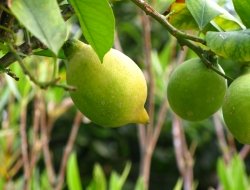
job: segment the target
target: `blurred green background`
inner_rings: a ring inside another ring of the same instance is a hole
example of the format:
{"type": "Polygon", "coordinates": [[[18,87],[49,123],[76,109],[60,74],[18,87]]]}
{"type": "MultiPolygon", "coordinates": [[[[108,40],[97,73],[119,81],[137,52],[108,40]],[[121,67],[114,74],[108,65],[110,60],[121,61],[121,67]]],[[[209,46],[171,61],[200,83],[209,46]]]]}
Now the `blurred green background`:
{"type": "MultiPolygon", "coordinates": [[[[72,127],[77,110],[69,98],[69,93],[59,88],[50,88],[43,90],[32,83],[16,62],[9,67],[20,79],[18,83],[5,74],[0,75],[0,114],[0,189],[20,189],[24,175],[22,168],[21,149],[22,144],[19,131],[22,124],[26,126],[30,152],[34,151],[37,157],[32,176],[32,189],[50,189],[42,150],[43,142],[39,132],[43,129],[36,129],[37,121],[41,121],[44,116],[45,125],[50,135],[49,146],[52,157],[53,167],[57,173],[60,168],[62,155],[72,127]]],[[[95,164],[99,163],[108,181],[112,172],[116,170],[120,175],[129,161],[132,165],[123,188],[125,190],[135,189],[135,185],[139,175],[141,158],[138,137],[138,126],[132,125],[111,129],[98,126],[85,119],[81,123],[73,149],[77,159],[79,172],[83,189],[90,185],[95,164]]],[[[184,121],[182,126],[189,147],[193,147],[194,153],[193,157],[194,161],[194,180],[197,185],[197,189],[201,190],[218,187],[219,182],[224,183],[226,177],[219,178],[217,171],[217,162],[222,156],[215,130],[213,117],[201,122],[193,123],[184,121]]],[[[150,190],[172,190],[181,176],[177,166],[175,151],[173,144],[172,125],[173,115],[169,109],[153,155],[150,173],[150,190]]],[[[157,113],[166,94],[167,77],[178,57],[182,49],[177,43],[159,23],[151,21],[152,49],[151,53],[155,84],[155,108],[157,113]]],[[[131,1],[111,1],[116,20],[116,29],[121,47],[124,53],[130,57],[145,71],[143,48],[143,33],[141,23],[141,12],[131,1]]],[[[24,59],[25,65],[34,76],[40,81],[50,81],[55,75],[61,77],[61,82],[65,84],[65,62],[61,60],[56,60],[39,56],[32,56],[24,59]]],[[[163,14],[171,1],[158,0],[153,3],[156,9],[163,14]]],[[[224,131],[229,137],[229,151],[236,152],[243,147],[231,138],[224,127],[224,131]]],[[[82,35],[75,19],[70,19],[68,23],[73,35],[82,35]]],[[[190,58],[195,55],[188,50],[184,59],[190,58]]],[[[233,70],[229,69],[232,75],[238,72],[237,68],[233,70]]],[[[249,170],[249,159],[246,159],[247,172],[249,170]]],[[[226,169],[221,166],[221,173],[226,173],[226,169]]],[[[65,182],[64,189],[69,189],[69,185],[65,182]]],[[[243,163],[241,174],[245,176],[243,163]]],[[[228,65],[224,64],[226,72],[228,65]]]]}

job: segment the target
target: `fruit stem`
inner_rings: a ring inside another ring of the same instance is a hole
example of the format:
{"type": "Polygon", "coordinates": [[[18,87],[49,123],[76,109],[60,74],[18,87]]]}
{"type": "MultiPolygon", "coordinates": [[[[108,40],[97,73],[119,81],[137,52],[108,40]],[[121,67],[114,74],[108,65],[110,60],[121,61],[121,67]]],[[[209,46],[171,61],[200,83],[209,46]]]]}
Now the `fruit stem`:
{"type": "Polygon", "coordinates": [[[212,52],[203,50],[203,49],[195,45],[189,41],[185,39],[178,39],[180,44],[184,44],[194,51],[197,54],[201,60],[207,67],[226,79],[230,82],[232,82],[234,79],[226,75],[213,66],[213,63],[209,61],[206,57],[206,55],[210,55],[209,54],[213,56],[212,54],[213,54],[212,52]]]}

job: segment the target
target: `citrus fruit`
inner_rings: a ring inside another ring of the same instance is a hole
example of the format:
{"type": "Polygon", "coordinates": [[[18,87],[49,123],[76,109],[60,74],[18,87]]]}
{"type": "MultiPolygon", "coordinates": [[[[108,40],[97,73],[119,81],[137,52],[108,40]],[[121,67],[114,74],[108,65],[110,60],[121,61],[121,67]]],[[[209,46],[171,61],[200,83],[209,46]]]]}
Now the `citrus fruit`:
{"type": "Polygon", "coordinates": [[[71,98],[78,109],[93,122],[102,126],[112,127],[116,127],[131,123],[147,123],[149,119],[148,115],[144,107],[147,95],[147,85],[143,73],[139,68],[129,57],[117,50],[111,49],[104,57],[103,62],[100,61],[97,55],[90,45],[88,45],[78,40],[70,40],[64,44],[63,48],[68,61],[66,76],[67,84],[76,87],[76,91],[70,92],[71,98]]]}
{"type": "MultiPolygon", "coordinates": [[[[167,89],[167,93],[168,99],[170,106],[174,112],[182,118],[191,121],[199,121],[207,118],[210,116],[220,108],[223,102],[227,87],[227,83],[224,78],[205,66],[199,58],[194,58],[184,62],[175,69],[171,75],[169,81],[167,89]]],[[[224,72],[219,65],[215,65],[216,68],[222,72],[224,72]]]]}
{"type": "Polygon", "coordinates": [[[246,74],[239,77],[231,83],[231,84],[228,89],[226,94],[224,104],[223,102],[222,110],[225,123],[229,130],[238,141],[242,143],[249,144],[250,144],[250,87],[249,83],[250,79],[250,74],[246,74]]]}

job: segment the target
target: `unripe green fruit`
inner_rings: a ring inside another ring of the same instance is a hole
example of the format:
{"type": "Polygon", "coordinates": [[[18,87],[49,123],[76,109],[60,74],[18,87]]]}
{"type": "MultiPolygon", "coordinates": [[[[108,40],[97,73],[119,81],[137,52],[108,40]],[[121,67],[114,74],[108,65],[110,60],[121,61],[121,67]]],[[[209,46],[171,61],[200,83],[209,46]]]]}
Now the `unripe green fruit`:
{"type": "Polygon", "coordinates": [[[228,89],[222,108],[224,120],[229,130],[238,141],[245,144],[250,144],[250,82],[250,74],[246,74],[239,77],[231,83],[231,84],[228,89]]]}
{"type": "MultiPolygon", "coordinates": [[[[193,121],[199,121],[207,118],[217,111],[221,107],[226,92],[227,86],[226,80],[224,78],[205,66],[199,58],[194,58],[184,62],[175,69],[171,75],[169,81],[167,91],[168,100],[170,105],[174,112],[182,118],[186,120],[193,121]]],[[[215,65],[219,71],[224,72],[219,65],[215,65]]]]}
{"type": "Polygon", "coordinates": [[[131,123],[147,123],[149,119],[148,115],[144,107],[147,95],[147,85],[143,73],[135,63],[127,56],[117,50],[111,49],[104,57],[102,64],[91,46],[77,40],[70,40],[64,46],[64,51],[68,60],[67,72],[66,74],[67,84],[76,87],[76,91],[69,92],[74,103],[80,111],[96,124],[109,127],[116,127],[131,123]]]}

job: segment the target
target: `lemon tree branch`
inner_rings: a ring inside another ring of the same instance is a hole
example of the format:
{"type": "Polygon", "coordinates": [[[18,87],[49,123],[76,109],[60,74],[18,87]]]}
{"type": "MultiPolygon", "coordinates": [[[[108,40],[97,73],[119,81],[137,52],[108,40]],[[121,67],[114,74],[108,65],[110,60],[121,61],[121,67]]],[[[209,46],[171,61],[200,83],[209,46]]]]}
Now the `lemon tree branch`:
{"type": "Polygon", "coordinates": [[[173,26],[169,23],[165,16],[159,13],[150,5],[143,0],[131,0],[131,1],[144,11],[147,15],[149,15],[156,20],[161,24],[168,30],[170,34],[174,36],[178,39],[182,38],[184,39],[188,39],[193,41],[198,42],[202,44],[206,44],[205,40],[196,36],[191,35],[183,32],[179,30],[173,26]]]}
{"type": "Polygon", "coordinates": [[[155,20],[159,22],[162,26],[166,28],[169,33],[175,37],[182,46],[187,46],[195,52],[206,65],[207,66],[212,70],[226,79],[230,81],[233,81],[233,79],[223,73],[214,67],[210,60],[206,58],[206,55],[214,56],[214,54],[210,51],[205,50],[203,49],[199,46],[194,43],[199,43],[205,45],[206,45],[206,43],[204,39],[185,33],[179,30],[173,26],[169,23],[165,16],[157,12],[153,7],[143,0],[130,0],[141,9],[148,15],[152,17],[155,20]]]}

